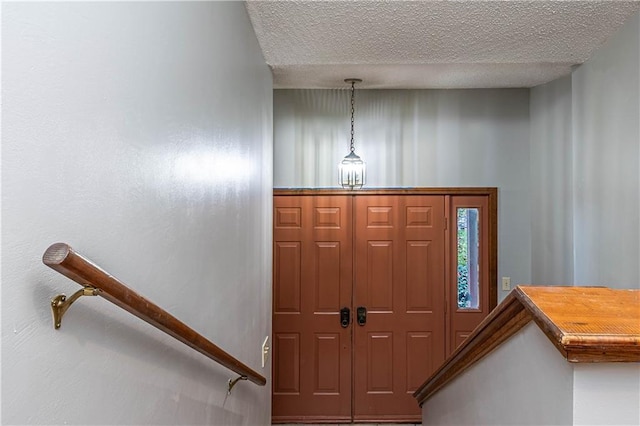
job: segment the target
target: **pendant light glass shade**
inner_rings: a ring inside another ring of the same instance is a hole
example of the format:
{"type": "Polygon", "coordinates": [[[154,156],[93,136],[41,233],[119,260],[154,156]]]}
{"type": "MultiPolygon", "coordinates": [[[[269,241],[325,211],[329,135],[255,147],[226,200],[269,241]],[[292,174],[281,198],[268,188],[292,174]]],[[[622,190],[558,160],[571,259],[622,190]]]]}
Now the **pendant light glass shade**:
{"type": "Polygon", "coordinates": [[[362,159],[352,151],[350,154],[345,157],[339,165],[339,177],[340,183],[344,188],[359,189],[365,184],[366,172],[366,165],[362,159]]]}
{"type": "Polygon", "coordinates": [[[339,165],[339,182],[343,188],[356,189],[360,189],[365,184],[366,174],[366,163],[355,153],[354,142],[354,119],[355,83],[363,81],[359,79],[347,79],[344,81],[351,84],[351,129],[350,152],[341,162],[339,165]]]}

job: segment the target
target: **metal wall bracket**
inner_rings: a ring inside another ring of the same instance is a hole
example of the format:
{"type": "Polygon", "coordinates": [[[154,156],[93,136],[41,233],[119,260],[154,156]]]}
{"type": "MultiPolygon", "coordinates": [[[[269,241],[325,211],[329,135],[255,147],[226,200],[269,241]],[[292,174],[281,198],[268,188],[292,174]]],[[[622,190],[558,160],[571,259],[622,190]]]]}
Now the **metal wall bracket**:
{"type": "Polygon", "coordinates": [[[51,306],[55,329],[60,329],[62,319],[65,313],[71,305],[81,296],[97,296],[99,291],[98,289],[91,287],[86,287],[80,290],[79,290],[67,299],[66,295],[62,294],[55,297],[51,300],[51,306]]]}
{"type": "Polygon", "coordinates": [[[241,380],[246,380],[248,379],[247,376],[238,376],[237,378],[233,380],[231,379],[228,380],[228,396],[231,392],[231,391],[236,384],[241,380]]]}

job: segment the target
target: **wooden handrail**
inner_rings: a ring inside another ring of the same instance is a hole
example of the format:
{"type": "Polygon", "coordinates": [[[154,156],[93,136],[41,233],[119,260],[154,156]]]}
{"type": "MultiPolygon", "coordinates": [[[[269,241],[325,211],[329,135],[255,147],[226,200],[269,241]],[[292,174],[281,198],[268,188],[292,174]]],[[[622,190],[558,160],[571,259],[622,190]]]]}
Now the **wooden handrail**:
{"type": "Polygon", "coordinates": [[[160,307],[133,291],[116,278],[103,270],[88,259],[76,252],[67,243],[57,243],[50,246],[43,255],[43,263],[76,282],[87,289],[94,289],[93,294],[104,298],[173,337],[188,346],[258,385],[262,386],[266,385],[266,378],[244,364],[195,331],[160,307]]]}

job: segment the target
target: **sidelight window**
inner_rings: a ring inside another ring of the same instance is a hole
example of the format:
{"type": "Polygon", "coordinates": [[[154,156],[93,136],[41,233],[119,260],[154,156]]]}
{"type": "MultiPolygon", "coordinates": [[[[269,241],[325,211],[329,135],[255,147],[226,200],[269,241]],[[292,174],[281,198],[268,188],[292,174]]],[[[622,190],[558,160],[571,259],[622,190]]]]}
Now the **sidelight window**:
{"type": "Polygon", "coordinates": [[[457,296],[459,309],[479,309],[479,278],[480,274],[479,267],[479,208],[457,208],[457,296]]]}

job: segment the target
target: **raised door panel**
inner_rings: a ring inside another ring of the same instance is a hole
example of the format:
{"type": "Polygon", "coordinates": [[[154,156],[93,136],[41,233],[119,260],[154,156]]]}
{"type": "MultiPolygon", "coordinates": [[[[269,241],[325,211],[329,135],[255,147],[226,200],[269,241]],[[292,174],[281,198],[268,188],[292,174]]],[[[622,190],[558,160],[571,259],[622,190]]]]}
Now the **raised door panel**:
{"type": "Polygon", "coordinates": [[[315,294],[314,303],[314,312],[317,313],[321,312],[334,313],[340,310],[340,291],[341,247],[339,241],[332,241],[328,242],[315,242],[314,265],[315,263],[315,276],[313,281],[315,294]]]}
{"type": "Polygon", "coordinates": [[[429,285],[432,275],[430,272],[432,254],[432,246],[430,241],[407,241],[406,246],[406,254],[405,267],[407,270],[407,281],[406,302],[407,312],[416,313],[433,311],[433,287],[429,285]]]}
{"type": "Polygon", "coordinates": [[[424,381],[435,369],[434,361],[432,332],[407,332],[407,362],[406,377],[407,387],[406,391],[413,394],[424,381]]]}
{"type": "Polygon", "coordinates": [[[393,393],[393,333],[389,332],[379,333],[368,333],[367,348],[367,379],[366,390],[368,394],[389,394],[393,393]]]}
{"type": "Polygon", "coordinates": [[[314,362],[313,369],[315,373],[314,386],[313,391],[314,395],[340,395],[340,381],[341,383],[340,372],[341,368],[340,361],[340,333],[318,333],[315,335],[314,350],[314,362]]]}
{"type": "Polygon", "coordinates": [[[301,241],[294,241],[292,242],[276,242],[274,251],[275,263],[275,269],[274,286],[276,298],[274,300],[274,313],[300,313],[301,269],[301,241]]]}
{"type": "Polygon", "coordinates": [[[365,305],[370,312],[393,312],[393,241],[367,241],[367,247],[366,267],[367,272],[365,305]]]}
{"type": "Polygon", "coordinates": [[[300,391],[300,335],[297,333],[274,333],[274,369],[275,373],[274,378],[273,393],[279,395],[286,394],[295,395],[299,395],[300,391]]]}

